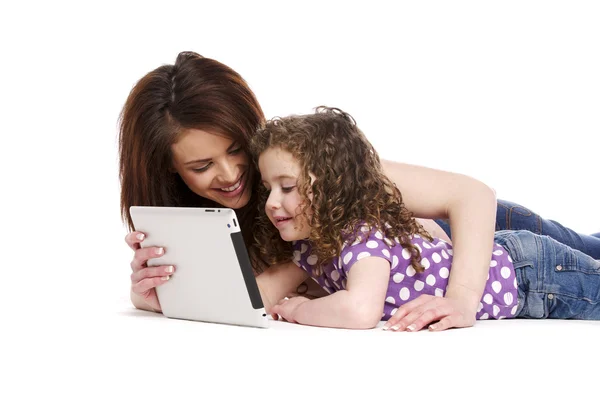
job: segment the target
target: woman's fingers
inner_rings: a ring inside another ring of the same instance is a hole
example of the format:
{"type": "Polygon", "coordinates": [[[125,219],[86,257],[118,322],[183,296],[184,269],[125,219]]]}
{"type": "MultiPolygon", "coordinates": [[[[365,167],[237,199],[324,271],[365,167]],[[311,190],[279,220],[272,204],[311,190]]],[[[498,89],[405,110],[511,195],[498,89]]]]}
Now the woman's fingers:
{"type": "Polygon", "coordinates": [[[146,264],[149,259],[161,257],[164,253],[164,249],[161,247],[148,247],[146,248],[140,248],[135,251],[134,257],[130,265],[133,272],[136,272],[146,267],[146,264]]]}
{"type": "Polygon", "coordinates": [[[151,267],[146,267],[132,273],[131,278],[132,284],[135,284],[142,280],[147,278],[160,277],[168,277],[172,275],[175,270],[174,266],[153,266],[151,267]]]}
{"type": "Polygon", "coordinates": [[[140,232],[134,231],[125,236],[125,240],[129,247],[134,251],[140,248],[140,243],[144,240],[145,236],[145,234],[140,232]]]}

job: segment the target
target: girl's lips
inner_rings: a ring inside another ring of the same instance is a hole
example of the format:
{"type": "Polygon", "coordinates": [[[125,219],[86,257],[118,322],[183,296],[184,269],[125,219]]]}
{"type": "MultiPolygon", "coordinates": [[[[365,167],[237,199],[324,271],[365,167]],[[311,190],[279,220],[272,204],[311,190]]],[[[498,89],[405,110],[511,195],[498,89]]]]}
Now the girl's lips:
{"type": "Polygon", "coordinates": [[[226,191],[219,189],[213,189],[218,192],[220,196],[231,198],[236,197],[242,193],[245,187],[244,175],[242,175],[239,180],[240,184],[238,188],[232,191],[226,191]]]}
{"type": "Polygon", "coordinates": [[[292,218],[286,218],[288,219],[278,220],[276,218],[275,222],[275,226],[278,228],[282,227],[282,226],[288,222],[292,221],[292,218]]]}

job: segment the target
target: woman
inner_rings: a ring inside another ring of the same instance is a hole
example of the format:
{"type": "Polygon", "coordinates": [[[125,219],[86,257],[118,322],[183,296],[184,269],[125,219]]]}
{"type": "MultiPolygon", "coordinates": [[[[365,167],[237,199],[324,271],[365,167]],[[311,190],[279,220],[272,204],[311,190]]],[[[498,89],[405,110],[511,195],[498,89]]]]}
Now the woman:
{"type": "MultiPolygon", "coordinates": [[[[295,266],[291,263],[268,267],[255,252],[252,231],[257,211],[255,194],[259,179],[246,151],[250,137],[265,119],[261,108],[254,95],[240,75],[225,65],[192,52],[181,52],[173,65],[164,65],[148,73],[132,89],[120,117],[120,155],[121,213],[130,230],[135,230],[128,211],[131,205],[176,206],[221,206],[236,209],[256,272],[275,275],[281,270],[295,266]]],[[[403,315],[401,322],[419,329],[437,319],[436,330],[472,326],[489,267],[489,255],[492,249],[497,204],[494,191],[475,179],[463,175],[416,166],[384,161],[384,171],[401,191],[406,206],[432,236],[448,240],[447,234],[433,219],[448,219],[452,232],[454,263],[446,296],[442,298],[423,296],[401,307],[396,314],[403,315]]],[[[163,255],[163,248],[140,248],[144,233],[133,231],[126,236],[126,241],[133,250],[131,300],[136,308],[161,312],[154,287],[166,282],[176,270],[176,265],[147,268],[146,261],[163,255]]],[[[306,295],[306,285],[297,292],[306,295]]]]}

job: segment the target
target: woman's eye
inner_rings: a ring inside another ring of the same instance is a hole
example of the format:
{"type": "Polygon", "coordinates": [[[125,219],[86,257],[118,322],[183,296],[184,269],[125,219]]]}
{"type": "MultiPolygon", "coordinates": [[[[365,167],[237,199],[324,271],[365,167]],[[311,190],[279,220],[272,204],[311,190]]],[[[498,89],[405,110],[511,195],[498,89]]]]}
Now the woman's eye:
{"type": "Polygon", "coordinates": [[[289,187],[282,187],[282,192],[287,193],[292,192],[295,187],[296,186],[291,186],[289,187]]]}
{"type": "Polygon", "coordinates": [[[192,169],[194,172],[199,173],[206,171],[211,165],[212,164],[207,164],[207,165],[200,168],[196,168],[192,169]]]}
{"type": "Polygon", "coordinates": [[[229,152],[229,154],[234,155],[238,154],[239,153],[240,153],[242,148],[241,147],[237,147],[239,148],[234,149],[229,152]]]}

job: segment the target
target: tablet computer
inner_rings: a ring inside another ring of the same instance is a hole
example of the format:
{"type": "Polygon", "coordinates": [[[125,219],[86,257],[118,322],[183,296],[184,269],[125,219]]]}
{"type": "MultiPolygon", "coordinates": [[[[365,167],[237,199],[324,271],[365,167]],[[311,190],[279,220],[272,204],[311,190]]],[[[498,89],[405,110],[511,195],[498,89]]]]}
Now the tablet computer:
{"type": "Polygon", "coordinates": [[[147,261],[149,267],[160,265],[175,265],[175,272],[168,281],[155,289],[164,315],[170,318],[266,328],[268,324],[268,320],[245,245],[235,211],[229,208],[200,208],[176,207],[131,206],[130,213],[136,230],[147,234],[141,247],[158,246],[165,248],[164,256],[147,261]]]}

